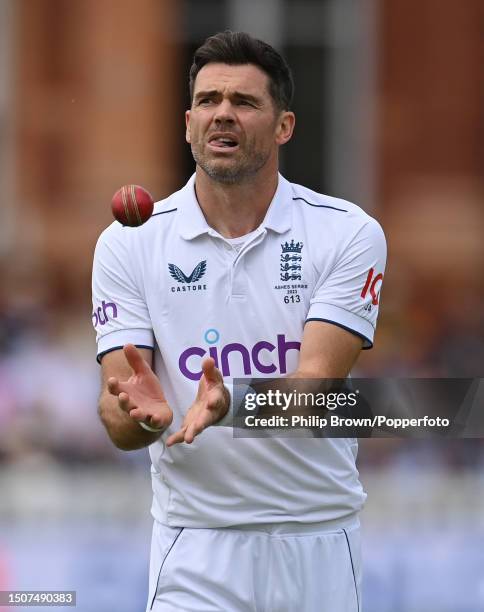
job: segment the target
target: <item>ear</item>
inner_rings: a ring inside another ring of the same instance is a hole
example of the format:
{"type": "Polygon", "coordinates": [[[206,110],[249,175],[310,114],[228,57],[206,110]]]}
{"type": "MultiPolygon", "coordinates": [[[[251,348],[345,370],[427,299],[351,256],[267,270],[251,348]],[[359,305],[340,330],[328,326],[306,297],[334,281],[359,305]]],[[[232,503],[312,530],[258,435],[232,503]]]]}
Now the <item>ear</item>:
{"type": "Polygon", "coordinates": [[[187,110],[185,113],[186,132],[185,139],[186,137],[186,142],[189,143],[191,142],[190,129],[190,110],[187,110]]]}
{"type": "Polygon", "coordinates": [[[289,111],[285,111],[280,114],[278,119],[276,131],[276,144],[283,145],[291,139],[294,130],[295,124],[295,116],[293,112],[289,111]]]}

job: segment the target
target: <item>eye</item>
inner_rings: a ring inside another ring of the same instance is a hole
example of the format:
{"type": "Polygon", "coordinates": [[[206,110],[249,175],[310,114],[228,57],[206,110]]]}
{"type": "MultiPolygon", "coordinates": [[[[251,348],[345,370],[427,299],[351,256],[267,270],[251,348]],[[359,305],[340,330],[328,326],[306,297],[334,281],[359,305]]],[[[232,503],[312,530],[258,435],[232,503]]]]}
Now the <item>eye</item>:
{"type": "Polygon", "coordinates": [[[210,98],[202,98],[198,100],[198,105],[208,105],[212,103],[214,101],[210,98]]]}
{"type": "Polygon", "coordinates": [[[254,105],[250,102],[249,101],[244,99],[240,99],[237,103],[240,107],[240,105],[245,106],[249,106],[253,107],[254,105]]]}

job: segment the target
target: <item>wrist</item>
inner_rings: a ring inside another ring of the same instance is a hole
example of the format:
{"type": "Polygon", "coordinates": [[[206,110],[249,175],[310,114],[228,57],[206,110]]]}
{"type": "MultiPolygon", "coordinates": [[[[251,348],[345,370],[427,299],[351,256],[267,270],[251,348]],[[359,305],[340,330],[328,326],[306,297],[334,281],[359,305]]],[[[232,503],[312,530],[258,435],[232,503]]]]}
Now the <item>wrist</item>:
{"type": "Polygon", "coordinates": [[[216,422],[213,424],[216,426],[233,426],[233,405],[232,396],[233,384],[225,382],[223,385],[223,389],[224,399],[226,402],[226,407],[227,409],[223,416],[216,422]]]}
{"type": "Polygon", "coordinates": [[[164,428],[157,428],[153,427],[142,421],[138,421],[138,424],[142,429],[151,433],[162,433],[164,430],[164,428]]]}
{"type": "Polygon", "coordinates": [[[223,387],[224,396],[226,408],[226,413],[231,411],[232,407],[232,392],[233,386],[231,383],[230,385],[224,384],[223,387]]]}

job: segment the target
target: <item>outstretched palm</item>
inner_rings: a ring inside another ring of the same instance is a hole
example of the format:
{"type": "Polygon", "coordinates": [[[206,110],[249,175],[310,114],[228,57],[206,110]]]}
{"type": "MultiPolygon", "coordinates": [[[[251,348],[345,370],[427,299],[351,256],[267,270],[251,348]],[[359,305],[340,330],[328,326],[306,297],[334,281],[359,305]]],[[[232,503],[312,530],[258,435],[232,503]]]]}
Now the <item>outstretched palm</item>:
{"type": "Polygon", "coordinates": [[[118,397],[120,407],[132,418],[137,421],[142,421],[153,427],[166,429],[172,422],[173,414],[166,400],[159,380],[151,368],[134,345],[129,344],[124,347],[125,356],[134,373],[125,381],[119,381],[115,378],[110,378],[107,382],[110,393],[118,397]]]}
{"type": "Polygon", "coordinates": [[[215,361],[211,358],[206,358],[202,364],[202,376],[200,380],[197,395],[194,402],[189,409],[184,419],[183,424],[180,430],[170,436],[167,440],[167,446],[182,442],[191,443],[197,435],[209,426],[215,423],[225,416],[230,406],[230,395],[223,383],[223,378],[220,372],[215,366],[215,361]]]}

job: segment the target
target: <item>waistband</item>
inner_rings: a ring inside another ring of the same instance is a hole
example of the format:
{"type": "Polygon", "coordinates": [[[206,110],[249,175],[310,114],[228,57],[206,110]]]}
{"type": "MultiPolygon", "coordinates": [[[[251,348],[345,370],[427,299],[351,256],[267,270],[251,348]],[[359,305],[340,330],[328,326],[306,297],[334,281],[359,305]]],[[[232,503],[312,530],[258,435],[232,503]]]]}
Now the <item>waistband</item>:
{"type": "Polygon", "coordinates": [[[359,514],[360,513],[356,512],[345,517],[316,523],[303,523],[294,521],[278,523],[261,523],[245,525],[240,525],[222,528],[231,531],[243,531],[262,532],[271,535],[290,535],[320,533],[332,533],[346,529],[352,529],[360,527],[359,514]]]}

